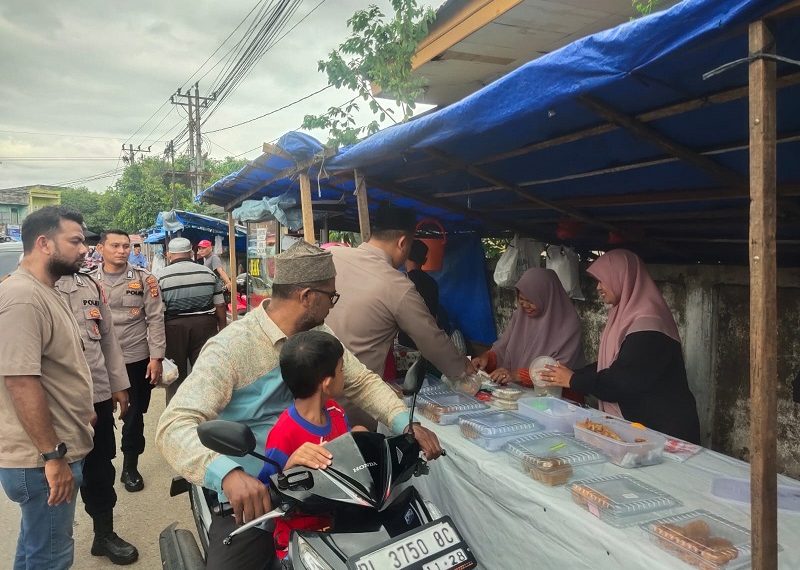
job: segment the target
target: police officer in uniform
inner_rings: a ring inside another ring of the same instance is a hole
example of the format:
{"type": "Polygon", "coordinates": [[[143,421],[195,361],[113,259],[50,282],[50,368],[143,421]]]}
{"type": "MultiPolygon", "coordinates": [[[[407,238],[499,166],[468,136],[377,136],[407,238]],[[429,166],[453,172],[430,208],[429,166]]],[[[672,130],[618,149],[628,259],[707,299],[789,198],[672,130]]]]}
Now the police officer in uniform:
{"type": "Polygon", "coordinates": [[[83,480],[80,490],[86,511],[93,520],[94,538],[90,552],[96,556],[106,556],[115,564],[131,564],[139,558],[137,549],[114,532],[113,521],[113,511],[117,498],[114,488],[115,471],[112,461],[116,454],[114,411],[119,408],[120,419],[125,416],[129,405],[129,381],[121,351],[115,334],[110,308],[99,285],[88,274],[75,274],[59,278],[55,285],[74,315],[77,322],[84,347],[84,354],[92,375],[94,408],[97,418],[94,428],[93,449],[86,457],[83,468],[83,480]]]}
{"type": "Polygon", "coordinates": [[[138,459],[145,449],[144,426],[144,415],[148,409],[152,388],[160,381],[166,345],[164,325],[164,311],[157,279],[146,270],[133,266],[128,261],[130,253],[130,239],[128,234],[121,230],[109,230],[102,233],[98,247],[103,257],[103,263],[90,273],[104,288],[112,313],[116,335],[123,354],[129,380],[130,407],[123,421],[122,435],[123,469],[120,479],[128,492],[136,492],[143,489],[144,481],[138,470],[138,459]]]}

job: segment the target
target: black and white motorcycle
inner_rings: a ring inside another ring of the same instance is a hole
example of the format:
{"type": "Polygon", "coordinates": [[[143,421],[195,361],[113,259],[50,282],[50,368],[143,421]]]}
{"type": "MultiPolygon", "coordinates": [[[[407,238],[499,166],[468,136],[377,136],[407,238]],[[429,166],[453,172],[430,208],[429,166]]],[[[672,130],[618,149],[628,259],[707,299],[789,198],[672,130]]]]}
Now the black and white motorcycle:
{"type": "MultiPolygon", "coordinates": [[[[216,504],[208,492],[199,487],[173,484],[173,491],[189,490],[194,514],[204,551],[210,548],[225,548],[241,532],[270,520],[294,514],[326,514],[333,521],[331,527],[323,531],[292,531],[288,556],[283,562],[283,568],[318,570],[381,570],[385,569],[414,570],[467,570],[477,566],[476,558],[451,519],[441,514],[436,506],[422,498],[414,486],[408,483],[412,477],[428,474],[427,463],[420,456],[420,448],[413,436],[406,434],[388,437],[370,431],[344,434],[326,445],[333,455],[333,464],[323,471],[298,467],[272,475],[270,492],[274,509],[261,517],[238,528],[220,544],[208,544],[207,533],[212,516],[230,516],[223,506],[216,504]]],[[[238,423],[215,420],[199,425],[198,435],[205,446],[222,454],[240,457],[249,454],[266,461],[271,461],[255,451],[256,440],[248,427],[238,423]]],[[[160,533],[162,567],[168,570],[191,570],[202,568],[203,558],[190,531],[175,528],[175,523],[160,533]]],[[[413,395],[412,418],[416,397],[425,376],[425,363],[421,358],[408,370],[403,387],[406,394],[413,395]]]]}

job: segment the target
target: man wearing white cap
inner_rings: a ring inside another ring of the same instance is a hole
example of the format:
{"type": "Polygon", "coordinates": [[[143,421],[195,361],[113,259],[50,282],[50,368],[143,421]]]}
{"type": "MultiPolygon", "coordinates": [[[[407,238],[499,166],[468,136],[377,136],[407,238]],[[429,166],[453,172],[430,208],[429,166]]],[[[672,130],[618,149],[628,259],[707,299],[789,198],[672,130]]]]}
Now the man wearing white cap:
{"type": "MultiPolygon", "coordinates": [[[[263,449],[267,435],[279,416],[292,402],[292,394],[283,381],[278,361],[286,339],[296,333],[310,329],[332,332],[323,322],[339,298],[336,288],[336,272],[330,253],[301,240],[276,257],[272,297],[208,341],[192,371],[161,417],[156,434],[156,441],[164,457],[186,479],[216,492],[221,503],[229,502],[236,516],[214,517],[209,532],[209,542],[216,545],[239,524],[250,521],[271,509],[268,489],[256,478],[264,463],[254,458],[223,456],[204,447],[197,436],[197,424],[219,417],[248,424],[256,436],[256,449],[263,449]]],[[[398,433],[408,428],[408,409],[379,376],[371,372],[346,348],[343,358],[344,393],[359,407],[398,433]]],[[[271,533],[256,527],[243,532],[229,545],[209,549],[206,570],[235,568],[239,570],[259,570],[268,568],[274,549],[271,533]]],[[[442,451],[435,434],[416,424],[412,431],[428,459],[438,458],[442,451]]]]}
{"type": "Polygon", "coordinates": [[[226,311],[221,282],[209,268],[193,263],[191,256],[192,245],[188,239],[179,237],[169,241],[167,256],[168,265],[157,274],[165,309],[166,357],[174,361],[180,371],[178,380],[166,388],[166,397],[169,402],[179,386],[187,376],[189,363],[193,366],[207,340],[225,327],[227,323],[226,311]]]}

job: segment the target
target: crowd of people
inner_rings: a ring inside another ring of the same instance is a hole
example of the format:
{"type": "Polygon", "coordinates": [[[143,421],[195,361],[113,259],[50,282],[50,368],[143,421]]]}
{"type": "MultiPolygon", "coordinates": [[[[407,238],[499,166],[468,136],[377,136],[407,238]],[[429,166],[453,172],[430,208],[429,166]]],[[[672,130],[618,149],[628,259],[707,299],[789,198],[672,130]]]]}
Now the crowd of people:
{"type": "MultiPolygon", "coordinates": [[[[700,440],[697,412],[688,384],[675,321],[641,260],[631,252],[613,249],[588,267],[602,300],[611,308],[595,363],[585,365],[578,314],[552,270],[528,269],[517,285],[517,308],[508,326],[490,350],[469,362],[437,324],[438,292],[422,269],[427,251],[415,235],[414,212],[396,209],[378,211],[368,240],[356,248],[337,247],[325,250],[301,240],[276,257],[271,297],[239,319],[228,324],[223,294],[232,284],[208,240],[196,244],[203,264],[192,263],[192,242],[176,237],[167,244],[167,267],[151,275],[124,230],[107,230],[101,234],[96,267],[80,272],[86,253],[82,215],[63,207],[47,207],[29,215],[21,226],[24,255],[17,271],[0,285],[0,377],[0,421],[5,436],[0,442],[0,481],[8,497],[20,505],[22,516],[14,569],[69,568],[73,562],[72,524],[78,488],[95,530],[91,553],[123,565],[137,560],[137,549],[114,532],[115,410],[122,423],[123,489],[134,494],[146,485],[137,463],[145,448],[144,425],[153,387],[161,382],[163,358],[172,359],[179,368],[178,380],[167,388],[167,407],[157,422],[156,445],[169,465],[190,482],[203,486],[232,508],[233,517],[214,517],[208,540],[216,544],[237,527],[272,509],[265,481],[272,469],[255,458],[222,456],[201,445],[196,427],[216,417],[247,424],[268,456],[283,467],[298,465],[324,469],[332,460],[323,443],[351,429],[375,429],[379,421],[396,434],[411,430],[429,460],[443,453],[435,434],[418,424],[409,425],[408,409],[384,380],[388,356],[399,332],[442,372],[452,379],[484,369],[498,382],[528,382],[527,367],[532,359],[545,354],[558,362],[542,374],[546,382],[571,390],[573,400],[592,394],[605,411],[692,442],[700,440]],[[410,278],[396,269],[405,265],[410,278]]],[[[208,549],[207,568],[268,568],[274,555],[283,558],[290,529],[324,526],[320,519],[308,516],[277,525],[274,536],[256,527],[244,531],[229,547],[208,549]]]]}

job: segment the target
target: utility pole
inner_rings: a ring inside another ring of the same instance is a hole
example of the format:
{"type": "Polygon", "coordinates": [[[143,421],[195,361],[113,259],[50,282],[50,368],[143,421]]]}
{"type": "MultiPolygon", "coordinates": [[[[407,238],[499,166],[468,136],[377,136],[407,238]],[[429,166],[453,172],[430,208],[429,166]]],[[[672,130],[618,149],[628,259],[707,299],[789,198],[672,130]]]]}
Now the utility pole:
{"type": "Polygon", "coordinates": [[[202,138],[200,126],[201,125],[200,116],[200,100],[198,84],[196,82],[195,87],[195,127],[196,145],[195,143],[196,169],[196,181],[197,195],[203,188],[203,179],[204,165],[201,142],[202,138]]]}
{"type": "Polygon", "coordinates": [[[127,148],[124,144],[122,145],[123,159],[124,162],[132,165],[135,161],[135,157],[136,153],[142,154],[151,152],[149,145],[147,149],[142,149],[140,145],[135,149],[132,144],[129,144],[127,148]]]}
{"type": "Polygon", "coordinates": [[[175,191],[175,167],[174,160],[175,156],[174,141],[170,140],[167,146],[166,152],[169,156],[171,165],[171,179],[170,190],[172,198],[172,206],[173,210],[177,208],[177,197],[175,191]]]}
{"type": "Polygon", "coordinates": [[[216,101],[216,93],[209,97],[201,97],[199,93],[199,86],[196,82],[193,95],[190,88],[185,94],[180,88],[172,95],[170,100],[172,104],[181,106],[186,108],[188,113],[188,127],[190,162],[190,183],[194,197],[202,190],[203,182],[203,162],[201,148],[201,108],[207,108],[210,102],[216,101]]]}

